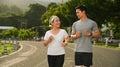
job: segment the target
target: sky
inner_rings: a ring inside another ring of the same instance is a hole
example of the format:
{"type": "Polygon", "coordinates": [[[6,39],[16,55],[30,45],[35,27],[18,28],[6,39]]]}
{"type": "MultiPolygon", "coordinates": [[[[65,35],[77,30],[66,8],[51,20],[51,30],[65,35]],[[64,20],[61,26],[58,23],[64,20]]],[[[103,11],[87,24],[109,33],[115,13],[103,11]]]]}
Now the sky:
{"type": "MultiPolygon", "coordinates": [[[[65,2],[69,0],[45,0],[43,1],[52,2],[63,2],[61,1],[65,2]]],[[[38,1],[42,1],[44,0],[40,0],[38,1]]]]}
{"type": "Polygon", "coordinates": [[[30,5],[28,4],[39,3],[42,5],[46,6],[51,2],[61,3],[62,1],[65,2],[69,0],[0,0],[0,4],[11,5],[9,6],[14,5],[15,5],[21,8],[26,8],[30,5]]]}

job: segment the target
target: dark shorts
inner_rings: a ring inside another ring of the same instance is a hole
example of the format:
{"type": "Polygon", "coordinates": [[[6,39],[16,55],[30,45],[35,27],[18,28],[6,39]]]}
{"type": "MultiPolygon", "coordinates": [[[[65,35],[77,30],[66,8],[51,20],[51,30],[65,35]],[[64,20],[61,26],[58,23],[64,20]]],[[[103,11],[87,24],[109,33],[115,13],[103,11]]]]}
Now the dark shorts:
{"type": "Polygon", "coordinates": [[[91,66],[92,64],[92,60],[93,54],[92,53],[82,52],[75,52],[75,65],[77,66],[82,65],[87,66],[91,66]]]}
{"type": "Polygon", "coordinates": [[[66,55],[58,55],[56,56],[52,55],[48,55],[48,63],[49,67],[63,67],[64,61],[64,56],[66,55]]]}

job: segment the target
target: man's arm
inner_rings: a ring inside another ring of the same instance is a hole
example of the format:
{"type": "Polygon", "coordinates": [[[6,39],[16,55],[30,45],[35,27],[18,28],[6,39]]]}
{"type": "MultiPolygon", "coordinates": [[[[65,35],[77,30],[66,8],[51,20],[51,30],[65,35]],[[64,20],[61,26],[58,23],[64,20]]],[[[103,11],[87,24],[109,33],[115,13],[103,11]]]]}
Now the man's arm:
{"type": "Polygon", "coordinates": [[[72,31],[71,38],[75,39],[79,37],[80,37],[80,32],[76,32],[72,31]]]}
{"type": "Polygon", "coordinates": [[[94,31],[93,32],[91,36],[95,38],[99,38],[100,36],[100,31],[98,29],[94,31]]]}

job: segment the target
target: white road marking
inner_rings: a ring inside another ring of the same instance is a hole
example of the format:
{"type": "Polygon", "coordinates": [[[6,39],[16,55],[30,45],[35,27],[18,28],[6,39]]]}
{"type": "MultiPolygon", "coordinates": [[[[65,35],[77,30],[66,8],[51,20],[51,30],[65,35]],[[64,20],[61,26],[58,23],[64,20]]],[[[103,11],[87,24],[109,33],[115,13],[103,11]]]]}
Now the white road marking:
{"type": "Polygon", "coordinates": [[[31,48],[30,50],[21,54],[20,56],[28,56],[34,53],[37,49],[35,46],[29,45],[31,48]]]}
{"type": "Polygon", "coordinates": [[[13,59],[6,62],[2,64],[0,64],[0,67],[8,67],[12,65],[20,62],[28,58],[24,57],[19,57],[14,59],[13,59]]]}
{"type": "MultiPolygon", "coordinates": [[[[21,54],[20,55],[19,57],[6,61],[8,62],[2,63],[1,62],[0,67],[8,67],[12,65],[20,62],[27,59],[27,56],[29,56],[34,53],[37,49],[35,46],[29,45],[31,48],[30,50],[21,54]],[[22,57],[21,58],[21,56],[22,56],[22,57]]],[[[23,46],[21,44],[21,48],[17,51],[11,54],[10,55],[11,55],[18,52],[19,51],[23,49],[23,46]]],[[[9,55],[5,55],[7,56],[0,57],[3,58],[9,56],[9,55]]]]}

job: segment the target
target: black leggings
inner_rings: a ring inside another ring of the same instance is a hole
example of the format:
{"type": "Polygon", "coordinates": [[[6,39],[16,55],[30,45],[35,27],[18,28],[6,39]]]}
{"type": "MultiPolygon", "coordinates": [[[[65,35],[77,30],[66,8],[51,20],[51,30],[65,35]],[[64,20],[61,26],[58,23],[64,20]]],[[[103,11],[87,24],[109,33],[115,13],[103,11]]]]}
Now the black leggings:
{"type": "Polygon", "coordinates": [[[64,55],[56,55],[58,56],[54,55],[56,56],[52,55],[48,55],[48,63],[49,67],[63,67],[64,61],[64,55]]]}

